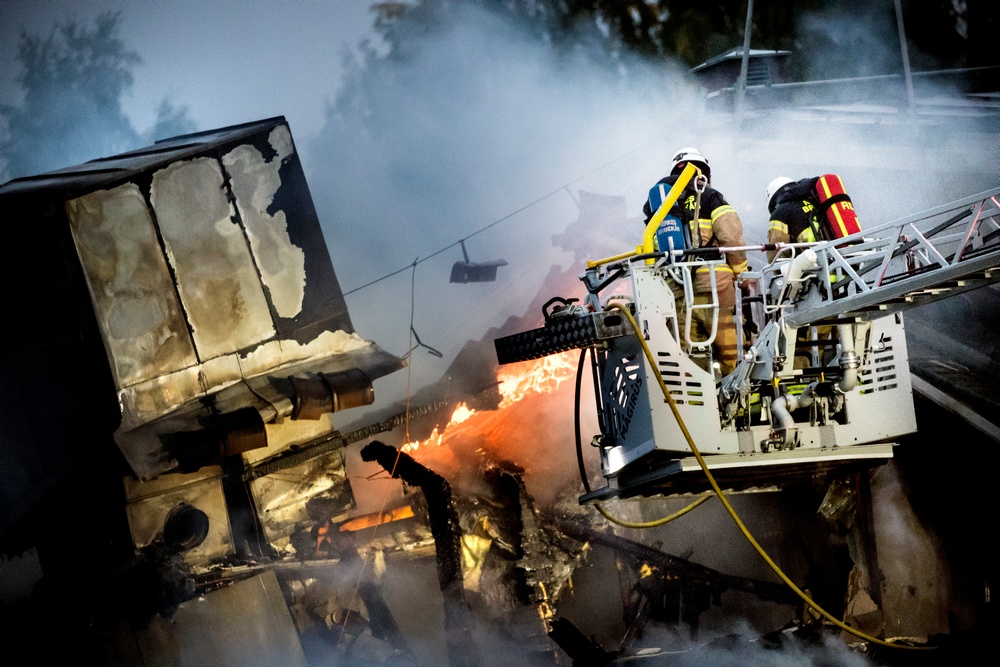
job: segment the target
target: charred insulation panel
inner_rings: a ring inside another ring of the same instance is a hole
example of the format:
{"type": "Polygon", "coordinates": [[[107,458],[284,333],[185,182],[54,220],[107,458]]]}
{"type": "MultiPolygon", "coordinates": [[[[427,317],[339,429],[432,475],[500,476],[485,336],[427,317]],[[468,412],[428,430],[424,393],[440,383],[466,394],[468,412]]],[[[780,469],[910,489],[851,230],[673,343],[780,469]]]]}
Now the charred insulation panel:
{"type": "Polygon", "coordinates": [[[76,246],[90,285],[95,308],[113,366],[117,386],[129,386],[195,365],[197,360],[191,337],[166,258],[161,251],[156,227],[144,195],[135,183],[127,183],[117,187],[81,196],[68,202],[67,208],[76,246]]]}
{"type": "Polygon", "coordinates": [[[43,488],[112,436],[135,474],[144,481],[179,467],[176,445],[187,434],[212,428],[223,456],[263,444],[263,424],[293,416],[295,394],[289,378],[360,371],[366,383],[401,367],[402,361],[355,334],[289,128],[282,116],[256,122],[163,140],[150,147],[46,174],[17,179],[0,186],[0,210],[4,211],[6,255],[2,274],[5,284],[17,287],[9,305],[17,325],[6,327],[2,334],[4,357],[12,361],[4,372],[3,451],[16,479],[5,479],[0,529],[34,501],[43,488]],[[257,408],[261,417],[237,420],[255,432],[226,433],[219,425],[234,423],[226,415],[257,408]]]}
{"type": "Polygon", "coordinates": [[[353,332],[287,125],[279,119],[160,142],[152,148],[100,162],[127,172],[127,181],[104,185],[65,200],[65,210],[88,282],[119,389],[258,346],[277,338],[289,338],[303,345],[314,339],[320,330],[353,332]]]}
{"type": "Polygon", "coordinates": [[[234,553],[234,544],[221,481],[223,471],[218,467],[206,467],[195,473],[164,475],[150,482],[141,483],[125,478],[126,511],[134,545],[138,548],[146,547],[160,539],[182,553],[186,562],[192,565],[199,565],[234,553]],[[172,535],[180,536],[171,540],[172,535]]]}

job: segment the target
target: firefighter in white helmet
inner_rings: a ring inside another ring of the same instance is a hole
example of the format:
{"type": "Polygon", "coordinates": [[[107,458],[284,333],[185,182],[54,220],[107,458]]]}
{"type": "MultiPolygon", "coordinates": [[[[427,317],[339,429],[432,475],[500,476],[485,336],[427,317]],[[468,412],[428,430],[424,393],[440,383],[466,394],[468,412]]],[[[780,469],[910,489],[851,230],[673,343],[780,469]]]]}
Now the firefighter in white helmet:
{"type": "MultiPolygon", "coordinates": [[[[745,246],[742,223],[737,213],[720,192],[711,187],[711,170],[708,161],[696,148],[686,147],[677,151],[672,160],[671,173],[654,185],[644,206],[645,221],[649,221],[684,168],[691,162],[701,171],[701,177],[696,177],[685,189],[669,213],[680,219],[688,231],[691,247],[734,247],[745,246]]],[[[738,362],[737,340],[735,321],[735,292],[737,276],[747,270],[746,251],[725,252],[726,263],[716,266],[716,281],[719,303],[717,330],[712,352],[723,376],[732,371],[738,362]]],[[[707,309],[694,309],[692,313],[692,340],[706,340],[710,334],[712,313],[707,309]]],[[[695,304],[711,303],[711,277],[705,268],[695,272],[694,281],[695,304]]],[[[683,313],[684,303],[683,294],[676,290],[678,313],[683,313]]]]}
{"type": "MultiPolygon", "coordinates": [[[[766,190],[766,197],[770,218],[767,243],[771,244],[795,242],[800,243],[810,243],[825,240],[829,237],[819,216],[819,203],[815,195],[815,188],[818,177],[807,178],[796,181],[784,176],[779,176],[771,181],[766,190]]],[[[768,262],[773,260],[777,251],[767,251],[768,262]]]]}
{"type": "MultiPolygon", "coordinates": [[[[824,220],[823,206],[817,197],[817,183],[821,177],[809,177],[795,181],[785,176],[779,176],[772,180],[766,188],[766,198],[770,218],[767,244],[790,243],[813,243],[830,239],[834,236],[829,230],[829,226],[824,220]]],[[[833,334],[833,326],[822,325],[814,328],[811,334],[805,329],[800,330],[798,336],[799,340],[804,340],[810,335],[814,335],[816,340],[829,340],[833,334]]],[[[798,353],[793,362],[795,368],[805,368],[812,364],[811,356],[798,353]]],[[[773,261],[777,251],[770,249],[767,253],[768,262],[773,261]]],[[[831,276],[831,280],[836,280],[836,276],[831,276]]]]}

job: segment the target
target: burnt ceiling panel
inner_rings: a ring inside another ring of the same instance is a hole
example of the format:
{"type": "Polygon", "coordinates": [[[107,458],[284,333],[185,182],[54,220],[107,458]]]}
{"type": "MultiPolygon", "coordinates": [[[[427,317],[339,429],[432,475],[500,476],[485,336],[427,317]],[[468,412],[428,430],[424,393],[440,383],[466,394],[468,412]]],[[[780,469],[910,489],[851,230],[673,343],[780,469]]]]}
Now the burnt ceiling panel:
{"type": "MultiPolygon", "coordinates": [[[[278,117],[158,142],[155,146],[0,185],[0,201],[11,210],[35,210],[40,224],[19,225],[14,247],[43,245],[66,261],[65,277],[43,283],[33,279],[15,304],[41,304],[20,310],[36,329],[43,322],[48,346],[58,345],[64,359],[87,354],[85,367],[100,369],[54,392],[46,386],[49,403],[61,413],[80,403],[80,395],[104,391],[113,418],[100,417],[105,434],[113,438],[137,478],[146,482],[166,473],[213,463],[216,444],[233,440],[216,422],[256,410],[255,420],[267,425],[295,417],[296,394],[289,377],[356,371],[369,382],[402,367],[403,362],[354,332],[290,130],[284,119],[278,117]],[[206,448],[202,431],[210,431],[206,448]]],[[[40,337],[21,332],[6,337],[20,345],[36,344],[40,337]]],[[[334,412],[346,407],[331,393],[319,407],[334,412]]],[[[16,446],[30,452],[39,444],[27,440],[16,446]]],[[[56,264],[50,259],[36,265],[49,272],[56,264]]],[[[266,437],[252,444],[269,450],[266,437]]],[[[327,431],[333,428],[329,419],[319,419],[327,431]]]]}
{"type": "Polygon", "coordinates": [[[85,271],[118,389],[196,364],[193,346],[175,289],[144,197],[136,184],[127,183],[109,190],[100,190],[66,202],[66,209],[76,247],[85,271]]]}
{"type": "Polygon", "coordinates": [[[188,316],[199,358],[207,360],[248,347],[274,336],[271,315],[241,226],[234,221],[234,211],[228,199],[221,167],[215,159],[199,158],[175,163],[154,173],[150,197],[169,258],[177,277],[178,288],[188,316]]]}
{"type": "Polygon", "coordinates": [[[246,144],[236,147],[222,158],[260,275],[277,315],[282,318],[292,318],[301,313],[306,283],[305,255],[302,249],[293,244],[289,236],[288,223],[285,211],[268,212],[281,185],[279,170],[281,165],[294,151],[287,126],[279,125],[269,134],[268,141],[275,153],[273,159],[267,160],[256,147],[246,144]]]}

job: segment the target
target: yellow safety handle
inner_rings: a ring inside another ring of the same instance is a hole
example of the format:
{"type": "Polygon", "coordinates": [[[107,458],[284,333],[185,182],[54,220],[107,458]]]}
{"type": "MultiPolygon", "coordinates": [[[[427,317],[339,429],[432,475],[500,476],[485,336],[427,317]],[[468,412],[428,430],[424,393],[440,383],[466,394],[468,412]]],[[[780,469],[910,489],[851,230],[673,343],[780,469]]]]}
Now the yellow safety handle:
{"type": "MultiPolygon", "coordinates": [[[[589,260],[586,268],[591,268],[637,255],[638,254],[650,253],[654,251],[653,240],[657,229],[690,181],[696,174],[700,176],[701,172],[693,163],[688,162],[661,205],[650,219],[644,231],[642,245],[636,247],[635,251],[628,252],[599,260],[589,260]]],[[[654,260],[647,260],[648,264],[654,260]]]]}
{"type": "Polygon", "coordinates": [[[637,253],[649,253],[654,251],[653,241],[656,231],[685,188],[696,173],[700,176],[701,172],[693,163],[688,162],[661,205],[649,221],[644,231],[642,246],[636,248],[637,253]]]}

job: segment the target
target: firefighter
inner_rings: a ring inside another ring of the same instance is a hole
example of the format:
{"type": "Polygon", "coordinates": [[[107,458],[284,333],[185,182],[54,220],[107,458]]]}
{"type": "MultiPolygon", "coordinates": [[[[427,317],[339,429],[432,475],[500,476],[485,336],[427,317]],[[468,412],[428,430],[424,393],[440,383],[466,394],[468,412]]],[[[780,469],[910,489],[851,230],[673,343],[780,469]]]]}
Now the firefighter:
{"type": "MultiPolygon", "coordinates": [[[[821,206],[815,195],[818,176],[795,181],[783,175],[771,180],[765,191],[770,218],[767,243],[771,244],[795,242],[800,243],[811,243],[827,240],[832,236],[821,218],[821,206]]],[[[795,368],[806,368],[821,362],[812,356],[820,352],[820,346],[805,347],[798,344],[793,364],[795,368]]],[[[826,341],[832,339],[833,326],[820,326],[801,330],[796,335],[797,341],[826,341]]],[[[767,253],[768,262],[772,261],[778,252],[770,249],[767,253]]],[[[823,356],[828,357],[833,353],[828,349],[823,356]]],[[[836,276],[831,276],[831,280],[836,280],[836,276]]]]}
{"type": "MultiPolygon", "coordinates": [[[[688,230],[689,245],[693,247],[737,247],[745,245],[741,220],[735,210],[720,192],[711,187],[711,171],[708,161],[696,148],[687,147],[679,150],[673,158],[670,175],[660,180],[650,191],[650,197],[643,206],[646,224],[651,219],[664,195],[675,182],[688,163],[693,163],[702,173],[693,178],[670,211],[688,230]]],[[[721,373],[725,375],[733,370],[738,362],[736,327],[734,317],[736,280],[739,274],[747,270],[745,251],[725,252],[726,263],[716,265],[715,274],[719,305],[716,336],[713,343],[713,352],[721,373]]],[[[694,309],[691,314],[691,337],[692,341],[707,340],[711,331],[712,309],[694,309]]],[[[705,267],[694,272],[694,290],[695,304],[711,303],[711,276],[705,267]]],[[[685,305],[682,291],[675,289],[679,317],[683,318],[685,305]]]]}
{"type": "MultiPolygon", "coordinates": [[[[792,242],[807,243],[821,241],[826,238],[818,215],[817,202],[811,195],[814,191],[815,177],[796,181],[784,176],[778,176],[767,187],[766,194],[770,219],[767,242],[771,244],[792,242]]],[[[768,251],[767,256],[769,263],[774,258],[776,251],[768,251]]]]}

